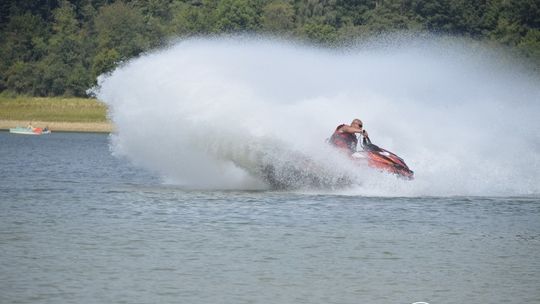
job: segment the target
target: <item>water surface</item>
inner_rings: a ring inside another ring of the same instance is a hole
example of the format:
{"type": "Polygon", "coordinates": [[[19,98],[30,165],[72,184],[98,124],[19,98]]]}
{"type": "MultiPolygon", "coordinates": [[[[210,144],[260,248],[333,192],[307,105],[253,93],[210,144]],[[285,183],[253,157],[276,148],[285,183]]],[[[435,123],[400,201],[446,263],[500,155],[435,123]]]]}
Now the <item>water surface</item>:
{"type": "Polygon", "coordinates": [[[348,196],[337,193],[300,193],[264,191],[188,191],[176,186],[164,185],[159,178],[110,155],[108,135],[99,134],[59,133],[39,137],[18,136],[0,131],[0,303],[410,303],[418,301],[433,303],[540,303],[540,199],[536,197],[382,197],[348,196]]]}

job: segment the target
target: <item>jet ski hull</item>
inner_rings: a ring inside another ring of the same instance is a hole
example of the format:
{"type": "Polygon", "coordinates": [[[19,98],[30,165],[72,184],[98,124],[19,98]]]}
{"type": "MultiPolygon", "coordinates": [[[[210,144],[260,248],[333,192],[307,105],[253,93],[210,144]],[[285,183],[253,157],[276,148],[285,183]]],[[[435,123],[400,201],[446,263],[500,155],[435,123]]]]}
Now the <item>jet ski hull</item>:
{"type": "Polygon", "coordinates": [[[399,177],[411,180],[414,178],[414,173],[406,164],[402,158],[391,152],[387,150],[381,148],[369,142],[363,144],[365,157],[370,167],[394,174],[399,177]]]}

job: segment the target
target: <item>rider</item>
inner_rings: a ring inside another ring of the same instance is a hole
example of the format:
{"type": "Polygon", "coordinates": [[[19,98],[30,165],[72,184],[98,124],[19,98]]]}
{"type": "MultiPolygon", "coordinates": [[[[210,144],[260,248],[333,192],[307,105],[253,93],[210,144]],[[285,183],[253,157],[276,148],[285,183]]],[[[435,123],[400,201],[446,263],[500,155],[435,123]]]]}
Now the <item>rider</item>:
{"type": "Polygon", "coordinates": [[[328,141],[335,146],[346,151],[350,155],[356,152],[358,140],[355,133],[360,133],[365,136],[368,136],[367,132],[363,128],[363,122],[359,119],[354,119],[350,125],[344,124],[339,125],[328,141]]]}

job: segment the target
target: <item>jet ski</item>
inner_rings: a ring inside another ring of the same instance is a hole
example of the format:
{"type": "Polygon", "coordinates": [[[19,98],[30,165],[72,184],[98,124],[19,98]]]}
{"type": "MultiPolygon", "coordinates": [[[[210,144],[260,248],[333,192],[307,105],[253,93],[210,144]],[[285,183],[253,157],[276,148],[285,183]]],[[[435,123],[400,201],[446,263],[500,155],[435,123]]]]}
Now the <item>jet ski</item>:
{"type": "MultiPolygon", "coordinates": [[[[326,162],[320,159],[314,159],[308,154],[288,148],[286,144],[279,142],[271,142],[263,141],[248,147],[247,151],[251,151],[249,157],[239,154],[231,153],[231,161],[238,167],[263,180],[273,190],[296,189],[338,189],[356,184],[355,176],[341,166],[332,166],[331,162],[326,162]]],[[[410,180],[413,179],[413,173],[401,158],[394,154],[371,143],[370,139],[364,133],[360,151],[350,154],[350,162],[362,170],[369,168],[393,174],[398,177],[410,180]]]]}
{"type": "Polygon", "coordinates": [[[368,136],[363,136],[362,145],[363,150],[352,154],[352,158],[355,160],[367,160],[367,163],[370,167],[394,174],[399,177],[410,180],[414,179],[414,173],[399,156],[372,143],[368,136]]]}

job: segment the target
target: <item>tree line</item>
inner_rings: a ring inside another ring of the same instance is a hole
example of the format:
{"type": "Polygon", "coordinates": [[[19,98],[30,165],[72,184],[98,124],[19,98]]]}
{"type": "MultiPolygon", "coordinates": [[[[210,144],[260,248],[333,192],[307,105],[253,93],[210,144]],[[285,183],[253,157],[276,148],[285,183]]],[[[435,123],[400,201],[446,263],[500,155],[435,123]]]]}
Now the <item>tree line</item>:
{"type": "Polygon", "coordinates": [[[24,94],[38,96],[85,96],[85,91],[94,84],[98,75],[112,70],[120,62],[162,45],[170,38],[229,33],[262,33],[332,45],[385,32],[400,31],[425,32],[463,36],[497,45],[507,46],[532,62],[534,67],[540,67],[540,2],[536,0],[123,0],[5,0],[0,3],[0,93],[5,94],[24,94]]]}

